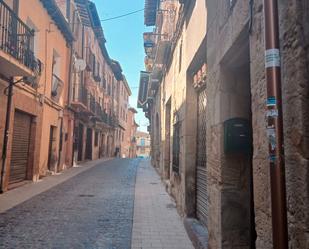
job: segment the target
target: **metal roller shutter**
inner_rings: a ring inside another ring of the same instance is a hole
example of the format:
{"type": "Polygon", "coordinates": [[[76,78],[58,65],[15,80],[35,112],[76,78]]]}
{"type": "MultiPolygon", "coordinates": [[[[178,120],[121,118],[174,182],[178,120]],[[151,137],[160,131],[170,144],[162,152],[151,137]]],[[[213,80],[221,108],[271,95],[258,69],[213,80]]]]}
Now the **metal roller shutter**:
{"type": "Polygon", "coordinates": [[[198,100],[198,113],[197,136],[197,161],[196,182],[197,186],[196,203],[196,213],[197,217],[203,225],[207,226],[208,214],[208,203],[207,184],[207,180],[206,157],[206,104],[207,100],[206,95],[206,89],[199,91],[198,100]]]}
{"type": "Polygon", "coordinates": [[[26,180],[27,176],[27,168],[29,152],[30,133],[31,121],[31,116],[28,115],[21,112],[15,111],[14,123],[13,132],[12,149],[11,156],[10,175],[9,182],[14,183],[26,180]]]}

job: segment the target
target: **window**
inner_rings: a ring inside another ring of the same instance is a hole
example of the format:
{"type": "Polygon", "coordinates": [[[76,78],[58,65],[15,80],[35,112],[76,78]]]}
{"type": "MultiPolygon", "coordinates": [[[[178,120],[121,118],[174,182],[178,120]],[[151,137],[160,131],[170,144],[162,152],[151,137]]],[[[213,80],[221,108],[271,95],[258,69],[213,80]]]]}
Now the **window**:
{"type": "Polygon", "coordinates": [[[54,50],[53,52],[52,63],[52,77],[51,90],[51,94],[52,98],[56,101],[59,101],[60,96],[62,91],[63,85],[63,83],[59,76],[60,76],[61,66],[61,58],[59,54],[54,50]]]}
{"type": "Polygon", "coordinates": [[[96,76],[100,76],[100,63],[99,62],[97,63],[96,76]]]}
{"type": "Polygon", "coordinates": [[[140,146],[145,146],[145,139],[143,137],[140,142],[140,146]]]}
{"type": "Polygon", "coordinates": [[[98,146],[98,132],[95,132],[95,146],[98,146]]]}
{"type": "Polygon", "coordinates": [[[180,145],[180,127],[181,127],[179,122],[174,125],[173,140],[173,157],[172,168],[174,172],[179,174],[179,163],[180,145]]]}
{"type": "Polygon", "coordinates": [[[103,77],[103,88],[106,89],[106,78],[104,74],[103,77]]]}
{"type": "Polygon", "coordinates": [[[109,83],[108,85],[107,92],[110,97],[111,94],[111,88],[109,83]]]}
{"type": "Polygon", "coordinates": [[[181,71],[182,63],[182,49],[183,45],[182,42],[183,44],[182,40],[180,45],[179,52],[179,73],[181,71]]]}
{"type": "Polygon", "coordinates": [[[59,54],[56,50],[53,50],[52,66],[52,73],[57,76],[59,77],[60,76],[61,64],[60,66],[61,60],[61,58],[59,54]]]}
{"type": "Polygon", "coordinates": [[[96,67],[96,58],[94,54],[92,57],[92,66],[93,72],[95,75],[96,67]]]}
{"type": "Polygon", "coordinates": [[[38,33],[37,33],[39,30],[34,24],[32,20],[28,17],[26,22],[27,26],[35,32],[34,39],[30,39],[30,46],[31,52],[32,50],[36,58],[37,56],[38,58],[39,52],[39,46],[38,48],[39,40],[38,33]]]}

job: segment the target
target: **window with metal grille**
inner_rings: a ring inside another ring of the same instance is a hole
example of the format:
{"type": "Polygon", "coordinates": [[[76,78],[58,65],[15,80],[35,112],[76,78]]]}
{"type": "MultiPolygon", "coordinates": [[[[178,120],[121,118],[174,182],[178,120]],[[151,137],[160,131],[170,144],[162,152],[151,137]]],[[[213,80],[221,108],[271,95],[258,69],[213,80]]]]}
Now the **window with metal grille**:
{"type": "Polygon", "coordinates": [[[179,122],[174,125],[173,138],[173,155],[172,168],[174,172],[179,174],[180,170],[179,169],[179,164],[180,146],[180,127],[181,127],[179,122]]]}

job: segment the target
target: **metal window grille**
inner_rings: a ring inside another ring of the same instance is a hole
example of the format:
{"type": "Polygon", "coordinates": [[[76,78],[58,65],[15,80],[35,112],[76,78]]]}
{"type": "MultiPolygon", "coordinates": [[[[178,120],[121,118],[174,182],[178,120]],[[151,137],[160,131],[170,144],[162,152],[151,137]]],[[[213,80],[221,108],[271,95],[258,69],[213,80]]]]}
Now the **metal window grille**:
{"type": "Polygon", "coordinates": [[[179,165],[180,147],[180,127],[181,127],[179,122],[174,125],[173,138],[173,155],[172,168],[174,172],[179,174],[180,170],[179,169],[179,165]]]}

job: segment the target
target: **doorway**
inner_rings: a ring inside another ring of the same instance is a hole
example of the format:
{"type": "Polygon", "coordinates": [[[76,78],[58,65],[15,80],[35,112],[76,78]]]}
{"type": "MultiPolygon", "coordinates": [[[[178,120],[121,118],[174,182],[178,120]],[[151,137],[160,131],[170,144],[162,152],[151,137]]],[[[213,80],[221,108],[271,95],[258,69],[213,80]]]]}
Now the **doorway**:
{"type": "Polygon", "coordinates": [[[86,141],[86,153],[85,158],[91,160],[92,160],[92,151],[93,137],[92,139],[93,132],[91,128],[87,128],[86,141]]]}
{"type": "Polygon", "coordinates": [[[198,93],[197,104],[197,137],[196,142],[197,140],[196,151],[197,149],[196,158],[196,216],[199,221],[206,227],[208,218],[208,204],[207,181],[207,173],[206,162],[207,158],[206,151],[206,121],[207,123],[206,114],[207,96],[206,91],[206,87],[201,88],[198,93]]]}
{"type": "Polygon", "coordinates": [[[11,184],[23,181],[27,179],[27,175],[29,155],[30,136],[31,130],[31,116],[26,114],[22,112],[17,111],[15,112],[13,128],[12,149],[11,156],[10,171],[9,184],[11,184]]]}
{"type": "MultiPolygon", "coordinates": [[[[233,148],[232,153],[227,146],[224,149],[224,154],[222,158],[221,170],[222,180],[222,193],[221,197],[222,209],[222,220],[221,218],[223,248],[246,246],[246,248],[254,249],[256,237],[255,224],[253,186],[252,160],[252,150],[253,146],[252,137],[252,121],[251,98],[250,52],[249,39],[247,36],[240,36],[224,57],[221,63],[221,68],[222,84],[221,103],[228,103],[224,112],[221,117],[226,125],[231,121],[235,120],[243,120],[242,123],[235,123],[235,133],[233,133],[233,140],[231,144],[233,148]],[[248,137],[245,145],[245,150],[235,149],[239,144],[244,135],[248,137]],[[236,129],[241,124],[247,128],[237,135],[236,129]]],[[[225,143],[228,137],[223,137],[225,143]]],[[[223,126],[226,131],[227,126],[223,126]]]]}
{"type": "Polygon", "coordinates": [[[83,138],[84,126],[80,123],[78,127],[77,135],[78,137],[78,145],[77,143],[78,149],[78,161],[82,161],[83,159],[83,138]]]}
{"type": "Polygon", "coordinates": [[[165,147],[164,170],[164,178],[166,179],[170,179],[170,155],[171,131],[171,99],[169,99],[166,104],[165,121],[165,147]]]}

